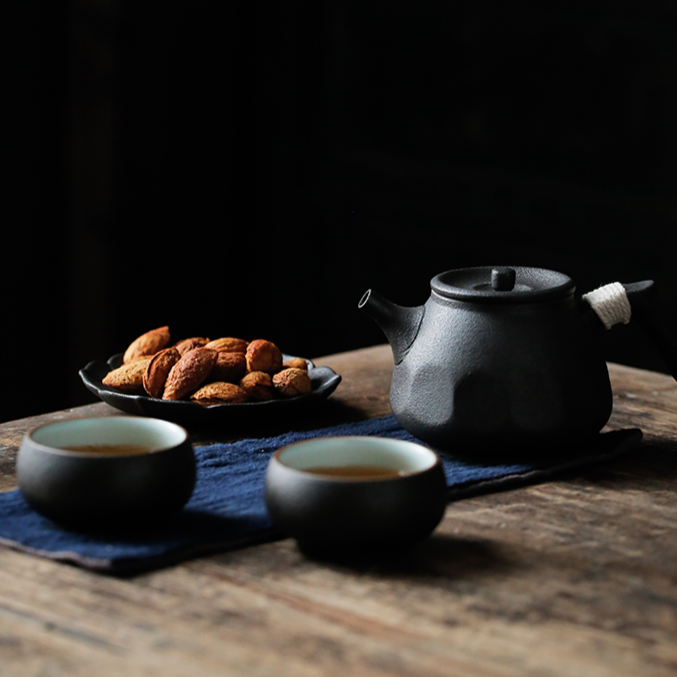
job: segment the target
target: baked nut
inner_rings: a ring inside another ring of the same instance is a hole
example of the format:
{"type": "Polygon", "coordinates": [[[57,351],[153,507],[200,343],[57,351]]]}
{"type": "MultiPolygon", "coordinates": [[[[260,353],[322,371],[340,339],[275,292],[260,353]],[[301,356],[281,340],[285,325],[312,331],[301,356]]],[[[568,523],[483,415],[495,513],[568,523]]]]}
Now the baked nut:
{"type": "Polygon", "coordinates": [[[209,342],[209,338],[199,337],[191,337],[177,342],[175,346],[181,355],[195,348],[205,346],[209,342]]]}
{"type": "Polygon", "coordinates": [[[216,360],[209,378],[214,381],[223,381],[233,383],[237,383],[246,374],[246,361],[245,354],[241,352],[218,352],[216,360]]]}
{"type": "Polygon", "coordinates": [[[245,402],[249,400],[249,396],[242,388],[235,384],[224,382],[212,382],[201,387],[192,395],[190,399],[204,405],[221,404],[229,404],[245,402]]]}
{"type": "Polygon", "coordinates": [[[274,399],[275,395],[275,388],[274,388],[271,375],[265,372],[259,371],[254,371],[246,374],[240,381],[240,387],[249,394],[252,400],[262,401],[274,399]]]}
{"type": "Polygon", "coordinates": [[[163,349],[170,343],[170,335],[168,327],[164,326],[145,333],[140,336],[131,343],[126,350],[123,356],[123,363],[129,363],[142,357],[149,357],[163,349]]]}
{"type": "Polygon", "coordinates": [[[261,371],[272,374],[278,372],[282,367],[282,353],[276,345],[269,341],[261,339],[257,339],[249,343],[246,352],[247,368],[248,372],[261,371]]]}
{"type": "Polygon", "coordinates": [[[309,362],[303,358],[290,358],[283,364],[282,352],[273,342],[263,339],[249,341],[234,337],[224,337],[213,340],[203,337],[186,338],[170,346],[170,334],[167,325],[144,333],[129,345],[123,356],[123,366],[110,372],[103,378],[103,384],[122,392],[147,393],[150,397],[168,400],[180,400],[189,397],[202,403],[254,401],[266,401],[279,397],[294,397],[311,392],[312,388],[308,374],[309,362]]]}
{"type": "Polygon", "coordinates": [[[295,368],[287,368],[273,375],[272,379],[273,385],[277,393],[284,397],[293,397],[310,393],[312,389],[311,381],[306,370],[295,368]]]}
{"type": "Polygon", "coordinates": [[[204,347],[199,347],[186,352],[171,369],[167,377],[162,400],[179,400],[197,390],[208,377],[216,361],[217,353],[204,347]]]}
{"type": "Polygon", "coordinates": [[[240,338],[225,337],[216,339],[208,343],[204,346],[217,352],[234,352],[245,353],[247,348],[248,342],[240,338]]]}
{"type": "Polygon", "coordinates": [[[306,371],[308,370],[308,363],[305,359],[301,358],[292,358],[289,360],[284,362],[283,365],[284,368],[295,368],[302,369],[306,371]]]}
{"type": "Polygon", "coordinates": [[[158,398],[162,397],[167,377],[172,367],[179,361],[181,354],[177,348],[174,346],[162,350],[157,353],[150,359],[143,377],[143,388],[150,397],[158,398]]]}
{"type": "Polygon", "coordinates": [[[126,393],[130,393],[143,392],[143,379],[148,365],[151,360],[150,356],[145,358],[139,358],[130,363],[124,364],[108,373],[101,381],[104,385],[126,393]]]}

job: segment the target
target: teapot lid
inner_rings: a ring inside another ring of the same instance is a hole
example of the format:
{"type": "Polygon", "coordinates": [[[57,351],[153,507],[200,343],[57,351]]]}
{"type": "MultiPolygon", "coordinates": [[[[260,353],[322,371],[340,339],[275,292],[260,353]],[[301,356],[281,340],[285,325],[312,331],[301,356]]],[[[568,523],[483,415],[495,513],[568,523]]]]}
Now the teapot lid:
{"type": "Polygon", "coordinates": [[[540,268],[519,267],[489,266],[458,269],[445,272],[434,277],[431,282],[431,287],[434,292],[446,298],[475,302],[496,302],[519,303],[550,300],[570,295],[576,289],[573,280],[562,273],[540,268]]]}

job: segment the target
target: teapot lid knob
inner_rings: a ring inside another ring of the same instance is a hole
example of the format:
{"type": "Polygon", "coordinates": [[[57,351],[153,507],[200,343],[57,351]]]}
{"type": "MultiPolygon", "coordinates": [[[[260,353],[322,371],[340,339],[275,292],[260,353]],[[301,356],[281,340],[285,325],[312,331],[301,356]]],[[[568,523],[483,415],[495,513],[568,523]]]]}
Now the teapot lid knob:
{"type": "Polygon", "coordinates": [[[491,286],[494,291],[511,291],[514,289],[516,277],[516,272],[513,268],[502,267],[500,268],[493,268],[491,272],[491,286]]]}
{"type": "Polygon", "coordinates": [[[571,296],[575,288],[573,280],[564,274],[545,269],[529,267],[495,265],[491,266],[473,267],[446,271],[434,277],[431,281],[431,291],[443,298],[470,302],[491,303],[524,303],[551,300],[571,296]]]}

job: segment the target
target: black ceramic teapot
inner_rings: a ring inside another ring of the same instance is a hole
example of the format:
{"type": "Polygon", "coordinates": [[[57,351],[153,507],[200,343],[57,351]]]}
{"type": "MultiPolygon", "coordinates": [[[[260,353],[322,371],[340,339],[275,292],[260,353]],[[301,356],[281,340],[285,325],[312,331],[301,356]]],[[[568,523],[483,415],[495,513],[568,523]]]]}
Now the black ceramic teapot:
{"type": "Polygon", "coordinates": [[[649,312],[644,298],[653,286],[653,281],[606,285],[578,298],[573,280],[560,272],[530,267],[474,267],[447,271],[431,279],[431,296],[423,306],[409,308],[393,304],[371,289],[365,293],[358,305],[380,325],[390,343],[394,358],[390,400],[393,413],[402,426],[416,437],[440,449],[482,449],[532,448],[538,445],[558,445],[598,433],[608,421],[612,408],[612,394],[606,362],[600,344],[604,327],[628,322],[632,314],[649,332],[675,375],[677,363],[672,342],[649,312]]]}

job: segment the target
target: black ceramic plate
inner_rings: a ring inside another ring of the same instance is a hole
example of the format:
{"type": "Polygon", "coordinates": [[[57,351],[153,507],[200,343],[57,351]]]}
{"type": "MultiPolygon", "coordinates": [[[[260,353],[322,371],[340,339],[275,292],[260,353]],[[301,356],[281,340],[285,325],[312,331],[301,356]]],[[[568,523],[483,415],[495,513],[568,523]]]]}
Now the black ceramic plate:
{"type": "MultiPolygon", "coordinates": [[[[102,380],[108,372],[122,364],[122,353],[110,357],[107,362],[93,360],[78,373],[86,387],[106,403],[129,414],[149,416],[179,423],[217,423],[247,414],[282,412],[291,408],[303,407],[328,397],[340,383],[341,377],[328,367],[316,367],[311,360],[305,358],[309,365],[308,373],[312,384],[312,390],[309,394],[287,399],[205,406],[191,401],[168,401],[141,395],[122,393],[102,384],[102,380]]],[[[286,353],[283,357],[285,361],[294,358],[286,353]]]]}

